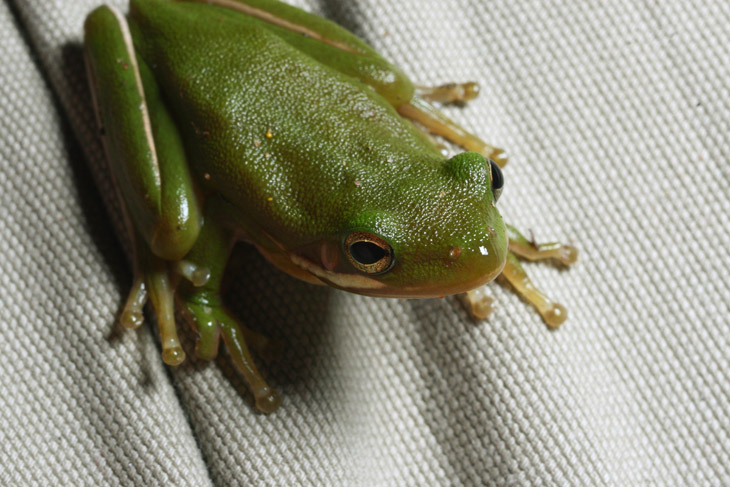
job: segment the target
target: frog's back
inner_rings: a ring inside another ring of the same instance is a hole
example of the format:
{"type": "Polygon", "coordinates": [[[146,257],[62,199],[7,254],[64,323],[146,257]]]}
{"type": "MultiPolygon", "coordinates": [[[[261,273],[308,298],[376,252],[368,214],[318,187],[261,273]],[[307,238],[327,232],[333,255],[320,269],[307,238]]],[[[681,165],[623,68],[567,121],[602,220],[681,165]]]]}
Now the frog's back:
{"type": "Polygon", "coordinates": [[[188,142],[186,146],[192,165],[220,192],[265,220],[307,233],[326,232],[328,224],[343,217],[332,213],[338,208],[347,208],[347,199],[364,197],[357,194],[359,186],[370,185],[368,194],[397,191],[392,182],[400,178],[427,178],[421,172],[441,161],[441,157],[427,138],[409,122],[403,120],[388,102],[360,82],[322,64],[303,54],[261,25],[261,21],[204,4],[149,0],[134,2],[131,17],[136,49],[153,72],[176,119],[185,122],[180,128],[188,142]],[[196,167],[197,161],[205,161],[205,167],[196,167]],[[329,204],[335,198],[342,204],[329,204]],[[277,207],[277,202],[290,208],[277,207]]]}

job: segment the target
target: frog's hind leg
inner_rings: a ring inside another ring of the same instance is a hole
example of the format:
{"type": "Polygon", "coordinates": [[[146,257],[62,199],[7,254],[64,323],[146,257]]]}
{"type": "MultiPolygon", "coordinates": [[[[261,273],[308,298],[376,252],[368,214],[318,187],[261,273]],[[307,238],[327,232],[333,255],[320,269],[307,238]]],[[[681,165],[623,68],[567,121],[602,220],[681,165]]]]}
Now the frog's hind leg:
{"type": "Polygon", "coordinates": [[[520,263],[517,256],[530,260],[555,260],[566,266],[577,262],[578,250],[573,246],[556,243],[536,243],[529,240],[511,225],[506,225],[509,238],[509,249],[507,261],[500,277],[507,281],[517,292],[536,308],[548,326],[554,328],[562,324],[567,317],[567,311],[564,306],[551,300],[534,285],[520,263]]]}
{"type": "MultiPolygon", "coordinates": [[[[418,123],[430,132],[443,137],[467,150],[477,152],[494,161],[502,168],[507,162],[507,157],[504,150],[490,145],[451,120],[420,96],[414,96],[411,101],[400,105],[397,109],[401,115],[418,123]]],[[[452,99],[455,95],[450,93],[446,90],[435,89],[433,96],[448,99],[452,99]]]]}
{"type": "MultiPolygon", "coordinates": [[[[85,55],[94,101],[95,110],[102,133],[111,171],[123,203],[129,233],[134,243],[134,283],[119,320],[125,327],[134,328],[143,322],[142,308],[150,297],[158,317],[164,362],[177,366],[185,357],[177,333],[174,317],[174,296],[178,262],[189,250],[197,238],[201,223],[199,206],[179,133],[162,100],[151,73],[136,55],[131,33],[123,15],[110,7],[102,6],[92,12],[85,22],[85,55]]],[[[201,281],[201,272],[189,271],[190,278],[201,281]]]]}
{"type": "Polygon", "coordinates": [[[200,210],[181,136],[162,98],[153,76],[143,61],[137,58],[130,30],[125,18],[116,10],[107,6],[100,6],[89,15],[85,24],[85,55],[95,109],[112,173],[125,205],[125,209],[136,231],[143,238],[154,254],[166,260],[178,260],[192,247],[200,228],[200,210]]]}

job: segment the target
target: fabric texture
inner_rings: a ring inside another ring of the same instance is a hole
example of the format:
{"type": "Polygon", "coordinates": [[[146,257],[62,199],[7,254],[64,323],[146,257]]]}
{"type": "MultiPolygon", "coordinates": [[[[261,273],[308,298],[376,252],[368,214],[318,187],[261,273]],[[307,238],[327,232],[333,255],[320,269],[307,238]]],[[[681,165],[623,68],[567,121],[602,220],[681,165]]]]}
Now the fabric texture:
{"type": "MultiPolygon", "coordinates": [[[[272,416],[256,413],[246,388],[224,354],[211,364],[190,359],[175,370],[163,365],[152,326],[132,332],[120,328],[115,318],[132,281],[119,236],[119,206],[106,173],[86,83],[81,44],[83,20],[100,0],[7,0],[0,8],[4,68],[0,73],[0,352],[0,485],[482,486],[581,485],[589,486],[730,485],[730,389],[728,359],[730,335],[730,126],[730,7],[723,1],[614,2],[473,0],[289,1],[337,21],[360,35],[422,84],[478,79],[482,96],[464,108],[446,107],[448,115],[510,153],[500,208],[506,220],[544,240],[562,239],[580,248],[580,260],[570,271],[536,263],[525,265],[536,284],[569,309],[570,318],[557,332],[548,331],[535,311],[508,290],[494,285],[497,309],[487,321],[470,320],[457,298],[411,301],[367,298],[297,282],[269,266],[252,248],[242,246],[233,257],[228,299],[237,315],[251,327],[283,342],[285,354],[261,367],[284,396],[283,407],[272,416]]],[[[185,346],[192,357],[193,333],[184,330],[185,346]]],[[[124,1],[108,1],[125,11],[124,1]]]]}

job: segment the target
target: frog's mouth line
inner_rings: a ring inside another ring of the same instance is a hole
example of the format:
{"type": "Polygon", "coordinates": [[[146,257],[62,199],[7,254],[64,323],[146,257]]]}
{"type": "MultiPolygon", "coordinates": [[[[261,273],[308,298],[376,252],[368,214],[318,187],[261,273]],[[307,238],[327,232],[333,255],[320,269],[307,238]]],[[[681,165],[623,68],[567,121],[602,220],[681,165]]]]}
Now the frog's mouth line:
{"type": "MultiPolygon", "coordinates": [[[[363,275],[338,272],[321,266],[309,259],[292,251],[287,251],[283,245],[266,232],[261,233],[278,249],[278,251],[255,244],[259,251],[263,255],[273,264],[281,270],[294,277],[314,284],[329,285],[353,292],[367,294],[376,293],[376,290],[382,290],[387,287],[384,283],[363,275]]],[[[328,249],[322,245],[319,250],[322,256],[326,253],[328,249]]]]}
{"type": "Polygon", "coordinates": [[[297,266],[313,275],[323,281],[336,287],[351,290],[369,290],[382,289],[386,287],[384,283],[367,277],[362,275],[339,273],[331,271],[319,266],[310,260],[293,253],[289,255],[291,260],[297,266]]]}

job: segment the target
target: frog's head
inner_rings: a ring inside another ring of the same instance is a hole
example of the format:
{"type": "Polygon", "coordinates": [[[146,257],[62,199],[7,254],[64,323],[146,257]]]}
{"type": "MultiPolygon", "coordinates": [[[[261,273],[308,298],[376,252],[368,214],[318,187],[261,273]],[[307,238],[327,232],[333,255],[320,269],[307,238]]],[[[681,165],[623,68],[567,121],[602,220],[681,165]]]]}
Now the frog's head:
{"type": "Polygon", "coordinates": [[[359,213],[347,218],[340,231],[289,254],[295,264],[330,285],[353,292],[375,296],[418,298],[444,296],[468,291],[492,280],[501,273],[507,254],[507,238],[504,224],[495,204],[503,185],[502,173],[497,165],[480,154],[469,152],[451,158],[428,173],[419,170],[391,183],[385,190],[374,191],[375,197],[363,198],[359,213]]]}

